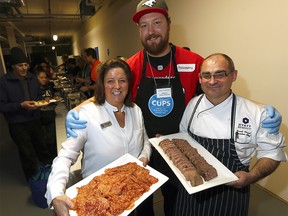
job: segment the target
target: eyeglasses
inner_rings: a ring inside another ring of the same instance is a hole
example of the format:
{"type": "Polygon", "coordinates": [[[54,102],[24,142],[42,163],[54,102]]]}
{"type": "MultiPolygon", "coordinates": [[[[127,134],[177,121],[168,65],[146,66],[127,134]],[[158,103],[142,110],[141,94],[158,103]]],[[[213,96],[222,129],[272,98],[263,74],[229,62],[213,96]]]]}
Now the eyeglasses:
{"type": "Polygon", "coordinates": [[[200,74],[200,77],[207,80],[210,80],[211,78],[212,77],[217,80],[219,80],[223,78],[228,76],[228,75],[233,72],[228,72],[224,70],[222,71],[218,71],[213,74],[210,72],[204,72],[200,74]]]}

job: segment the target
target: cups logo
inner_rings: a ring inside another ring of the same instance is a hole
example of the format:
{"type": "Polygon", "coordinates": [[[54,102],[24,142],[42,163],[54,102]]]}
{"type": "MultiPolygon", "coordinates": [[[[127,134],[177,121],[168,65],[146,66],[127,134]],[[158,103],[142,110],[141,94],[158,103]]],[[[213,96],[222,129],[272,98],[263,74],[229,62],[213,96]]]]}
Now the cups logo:
{"type": "Polygon", "coordinates": [[[153,4],[156,3],[156,0],[149,0],[147,1],[141,5],[144,6],[144,5],[148,7],[153,7],[153,4]]]}

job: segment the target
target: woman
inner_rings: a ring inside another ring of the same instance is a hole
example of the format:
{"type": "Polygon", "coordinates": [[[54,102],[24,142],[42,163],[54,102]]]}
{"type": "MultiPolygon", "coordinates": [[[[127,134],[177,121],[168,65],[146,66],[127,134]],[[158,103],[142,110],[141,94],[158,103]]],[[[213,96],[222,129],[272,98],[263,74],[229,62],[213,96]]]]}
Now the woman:
{"type": "MultiPolygon", "coordinates": [[[[55,109],[57,104],[56,103],[52,103],[47,106],[44,106],[40,108],[41,112],[41,121],[42,127],[44,134],[44,139],[47,146],[52,157],[55,158],[57,155],[57,145],[56,130],[56,126],[55,122],[56,114],[55,109]]],[[[37,68],[36,73],[38,81],[41,87],[42,97],[44,100],[48,100],[53,98],[54,96],[54,92],[53,88],[49,85],[48,86],[49,79],[46,72],[45,72],[41,66],[37,68]]]]}
{"type": "Polygon", "coordinates": [[[79,137],[75,138],[70,137],[62,144],[62,148],[59,153],[57,158],[53,161],[52,171],[48,180],[46,197],[48,204],[53,206],[57,215],[65,215],[74,205],[72,201],[65,195],[65,189],[69,176],[70,166],[75,163],[82,150],[83,150],[82,167],[81,173],[83,178],[93,173],[125,154],[128,153],[138,158],[146,165],[150,157],[151,147],[144,126],[142,113],[139,107],[132,102],[131,92],[130,88],[131,82],[131,71],[128,65],[125,61],[118,59],[106,61],[101,67],[95,91],[95,102],[91,102],[84,105],[80,108],[79,113],[81,119],[87,120],[87,127],[77,131],[79,137]]]}

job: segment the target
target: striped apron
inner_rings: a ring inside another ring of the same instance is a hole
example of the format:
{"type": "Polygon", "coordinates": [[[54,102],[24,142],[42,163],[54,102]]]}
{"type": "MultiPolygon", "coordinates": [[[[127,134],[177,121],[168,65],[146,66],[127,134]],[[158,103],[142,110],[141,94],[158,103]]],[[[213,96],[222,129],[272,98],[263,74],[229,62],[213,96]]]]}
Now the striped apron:
{"type": "MultiPolygon", "coordinates": [[[[239,189],[225,185],[221,185],[193,194],[189,195],[183,186],[179,189],[176,201],[176,207],[175,216],[180,216],[244,216],[248,215],[250,188],[249,186],[239,189]]],[[[188,124],[188,132],[190,136],[203,146],[230,170],[234,173],[238,171],[249,171],[249,167],[242,164],[239,159],[235,148],[234,139],[234,125],[236,110],[236,97],[233,93],[233,98],[231,114],[231,139],[213,139],[201,137],[194,134],[189,129],[196,110],[203,96],[198,99],[188,124]]]]}

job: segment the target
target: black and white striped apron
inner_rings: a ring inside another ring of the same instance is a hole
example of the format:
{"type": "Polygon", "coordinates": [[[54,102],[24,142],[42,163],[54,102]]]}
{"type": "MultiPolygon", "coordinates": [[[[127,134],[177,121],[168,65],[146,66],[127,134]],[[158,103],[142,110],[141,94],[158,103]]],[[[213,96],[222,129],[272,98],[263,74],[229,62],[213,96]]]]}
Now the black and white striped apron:
{"type": "MultiPolygon", "coordinates": [[[[175,215],[180,216],[244,216],[248,215],[250,188],[249,186],[239,189],[225,185],[221,185],[193,194],[189,195],[182,185],[177,195],[175,215]]],[[[236,97],[233,93],[233,99],[231,113],[231,139],[213,139],[201,137],[194,134],[189,129],[196,110],[203,96],[199,98],[191,116],[187,129],[190,136],[203,146],[221,162],[230,170],[234,173],[238,171],[248,171],[249,167],[242,164],[239,159],[235,148],[234,139],[234,126],[236,106],[236,97]]]]}

